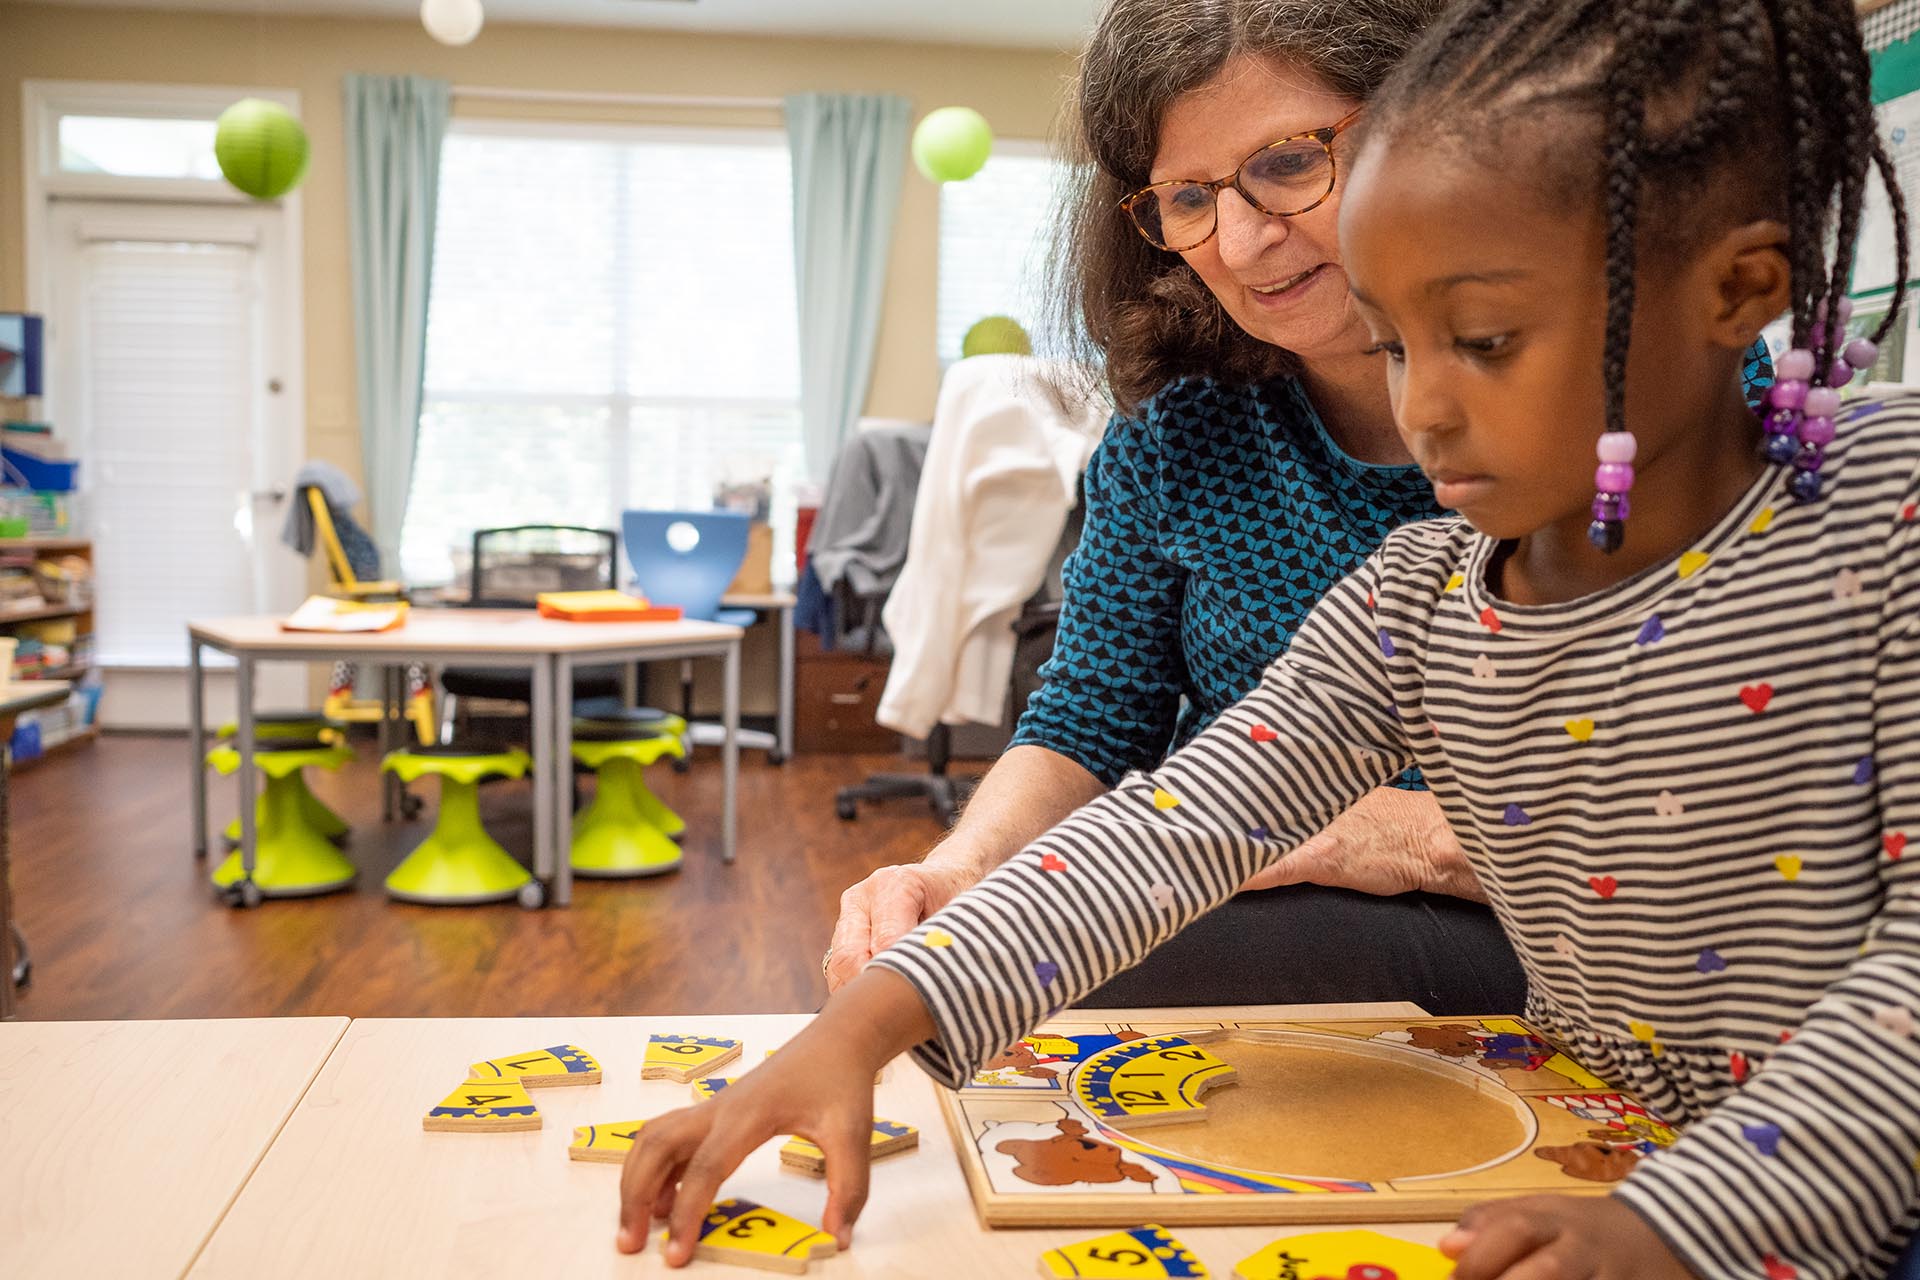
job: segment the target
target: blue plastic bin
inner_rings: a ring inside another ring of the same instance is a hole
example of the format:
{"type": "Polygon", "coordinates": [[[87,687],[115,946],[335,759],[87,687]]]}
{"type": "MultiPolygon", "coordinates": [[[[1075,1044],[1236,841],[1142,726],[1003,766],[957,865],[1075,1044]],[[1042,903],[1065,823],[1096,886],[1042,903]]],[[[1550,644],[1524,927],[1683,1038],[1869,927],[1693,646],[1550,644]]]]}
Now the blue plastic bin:
{"type": "Polygon", "coordinates": [[[44,492],[69,492],[75,489],[78,461],[45,459],[21,449],[0,448],[0,459],[4,459],[7,475],[22,487],[44,492]]]}

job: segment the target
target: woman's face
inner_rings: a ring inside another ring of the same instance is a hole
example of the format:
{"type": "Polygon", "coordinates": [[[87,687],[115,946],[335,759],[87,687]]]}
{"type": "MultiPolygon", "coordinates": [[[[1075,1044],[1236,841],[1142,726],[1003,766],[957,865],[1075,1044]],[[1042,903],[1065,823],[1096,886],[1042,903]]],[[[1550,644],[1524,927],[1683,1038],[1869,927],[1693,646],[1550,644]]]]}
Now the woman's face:
{"type": "MultiPolygon", "coordinates": [[[[1219,300],[1231,318],[1252,336],[1308,359],[1352,352],[1367,344],[1365,331],[1351,304],[1336,237],[1341,190],[1352,149],[1344,132],[1334,143],[1337,179],[1333,194],[1313,210],[1291,217],[1272,217],[1254,208],[1232,187],[1217,194],[1217,233],[1203,244],[1181,254],[1219,300]]],[[[1290,62],[1241,54],[1228,62],[1211,81],[1175,100],[1165,115],[1150,180],[1215,179],[1232,173],[1247,156],[1273,141],[1336,124],[1360,104],[1329,89],[1315,76],[1290,62]]]]}

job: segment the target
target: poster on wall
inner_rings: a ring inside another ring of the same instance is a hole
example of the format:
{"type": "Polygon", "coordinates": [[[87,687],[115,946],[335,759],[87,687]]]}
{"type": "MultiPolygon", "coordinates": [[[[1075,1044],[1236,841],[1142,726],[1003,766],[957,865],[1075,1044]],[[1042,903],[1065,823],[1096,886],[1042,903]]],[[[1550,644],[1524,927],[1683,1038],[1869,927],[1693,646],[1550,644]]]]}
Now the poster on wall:
{"type": "Polygon", "coordinates": [[[43,322],[41,316],[0,312],[0,398],[23,398],[42,395],[43,322]]]}

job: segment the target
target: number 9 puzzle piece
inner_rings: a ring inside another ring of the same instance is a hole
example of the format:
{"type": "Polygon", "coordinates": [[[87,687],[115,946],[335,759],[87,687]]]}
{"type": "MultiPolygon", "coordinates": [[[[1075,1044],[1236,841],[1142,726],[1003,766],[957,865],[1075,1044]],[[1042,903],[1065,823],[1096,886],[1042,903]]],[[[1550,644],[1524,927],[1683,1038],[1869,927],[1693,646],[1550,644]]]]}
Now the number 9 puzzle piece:
{"type": "Polygon", "coordinates": [[[830,1257],[838,1250],[834,1239],[816,1228],[780,1212],[747,1200],[729,1199],[714,1203],[703,1221],[693,1255],[711,1261],[804,1275],[812,1259],[830,1257]]]}
{"type": "Polygon", "coordinates": [[[642,1070],[642,1079],[669,1079],[684,1083],[717,1073],[717,1069],[736,1060],[740,1056],[742,1044],[739,1040],[681,1035],[652,1034],[649,1039],[642,1070]]]}
{"type": "Polygon", "coordinates": [[[1039,1259],[1039,1274],[1049,1280],[1081,1276],[1090,1280],[1154,1280],[1177,1277],[1205,1278],[1210,1274],[1191,1251],[1162,1227],[1150,1224],[1047,1251],[1039,1259]]]}
{"type": "Polygon", "coordinates": [[[1277,1240],[1235,1265],[1234,1280],[1445,1280],[1453,1274],[1453,1263],[1435,1248],[1361,1230],[1293,1235],[1277,1240]]]}

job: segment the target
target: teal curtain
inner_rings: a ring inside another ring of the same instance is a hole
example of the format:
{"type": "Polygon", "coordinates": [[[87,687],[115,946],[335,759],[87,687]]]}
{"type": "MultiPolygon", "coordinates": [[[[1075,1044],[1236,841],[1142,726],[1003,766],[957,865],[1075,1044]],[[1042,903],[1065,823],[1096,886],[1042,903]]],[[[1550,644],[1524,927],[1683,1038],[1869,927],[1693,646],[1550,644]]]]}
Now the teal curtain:
{"type": "Polygon", "coordinates": [[[807,470],[812,480],[824,487],[837,451],[863,409],[870,383],[886,269],[907,152],[910,103],[894,95],[789,95],[784,102],[792,162],[802,419],[807,470]]]}
{"type": "Polygon", "coordinates": [[[358,402],[365,488],[368,494],[371,528],[387,576],[401,578],[399,548],[414,459],[423,388],[426,329],[442,142],[450,116],[451,89],[445,82],[410,76],[348,75],[345,80],[345,120],[358,402]]]}

